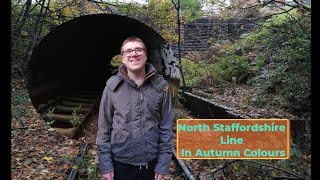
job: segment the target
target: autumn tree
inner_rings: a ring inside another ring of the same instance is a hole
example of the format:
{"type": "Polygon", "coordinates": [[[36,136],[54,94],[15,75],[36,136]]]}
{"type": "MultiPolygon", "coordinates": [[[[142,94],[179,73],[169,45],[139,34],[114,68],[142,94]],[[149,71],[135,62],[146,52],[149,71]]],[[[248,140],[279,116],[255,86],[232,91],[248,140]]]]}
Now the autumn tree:
{"type": "Polygon", "coordinates": [[[67,21],[82,15],[96,14],[105,12],[106,5],[96,3],[85,0],[40,0],[36,1],[28,0],[11,0],[11,41],[12,39],[11,48],[11,70],[13,77],[23,77],[25,73],[27,66],[29,60],[33,49],[50,30],[53,27],[61,24],[67,21]]]}
{"type": "MultiPolygon", "coordinates": [[[[181,21],[182,24],[188,23],[193,21],[203,16],[204,15],[204,11],[202,9],[204,5],[200,0],[179,0],[180,3],[181,21]]],[[[176,5],[177,8],[178,0],[172,0],[172,3],[176,5]]]]}
{"type": "Polygon", "coordinates": [[[14,77],[23,76],[27,65],[28,60],[31,54],[31,51],[40,40],[43,35],[43,32],[48,32],[49,30],[47,24],[45,20],[47,16],[47,12],[49,7],[48,5],[50,1],[42,0],[36,1],[34,2],[30,0],[11,0],[11,8],[12,12],[11,17],[11,37],[12,41],[11,46],[11,63],[12,61],[11,71],[14,77]]]}

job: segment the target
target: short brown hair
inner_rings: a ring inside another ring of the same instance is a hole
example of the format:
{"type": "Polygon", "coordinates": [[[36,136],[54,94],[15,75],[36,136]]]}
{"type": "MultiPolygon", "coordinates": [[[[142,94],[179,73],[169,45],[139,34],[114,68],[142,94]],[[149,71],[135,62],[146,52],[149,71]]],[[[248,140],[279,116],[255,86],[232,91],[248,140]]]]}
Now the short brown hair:
{"type": "Polygon", "coordinates": [[[126,38],[122,44],[120,51],[121,55],[123,50],[124,49],[122,49],[125,44],[129,42],[136,41],[142,43],[145,49],[146,49],[145,43],[139,38],[135,36],[131,36],[127,38],[126,38]]]}

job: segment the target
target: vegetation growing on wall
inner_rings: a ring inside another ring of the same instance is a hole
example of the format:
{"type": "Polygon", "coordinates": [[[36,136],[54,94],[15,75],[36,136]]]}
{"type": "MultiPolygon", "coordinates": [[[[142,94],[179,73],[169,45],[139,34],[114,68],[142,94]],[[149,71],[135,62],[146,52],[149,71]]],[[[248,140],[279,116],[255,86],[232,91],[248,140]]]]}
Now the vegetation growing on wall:
{"type": "Polygon", "coordinates": [[[260,107],[268,107],[272,106],[283,109],[297,116],[310,118],[311,104],[311,43],[310,39],[311,33],[311,27],[310,14],[295,10],[287,14],[280,14],[269,19],[264,23],[254,32],[248,33],[242,36],[240,40],[234,42],[224,41],[217,42],[205,54],[196,56],[186,56],[194,60],[183,60],[183,64],[186,74],[186,81],[189,86],[196,87],[204,82],[208,85],[212,85],[222,87],[232,82],[232,77],[236,78],[237,83],[242,83],[259,88],[258,97],[254,105],[260,107]]]}
{"type": "Polygon", "coordinates": [[[260,84],[263,93],[273,93],[280,97],[283,101],[268,101],[268,103],[263,103],[263,105],[275,105],[286,109],[295,114],[300,115],[304,112],[310,111],[311,107],[311,43],[310,39],[311,31],[311,26],[310,17],[306,16],[294,10],[292,13],[279,15],[268,20],[264,25],[259,32],[246,35],[243,39],[246,47],[252,47],[253,52],[264,59],[266,64],[260,71],[259,75],[252,79],[248,83],[260,84]]]}

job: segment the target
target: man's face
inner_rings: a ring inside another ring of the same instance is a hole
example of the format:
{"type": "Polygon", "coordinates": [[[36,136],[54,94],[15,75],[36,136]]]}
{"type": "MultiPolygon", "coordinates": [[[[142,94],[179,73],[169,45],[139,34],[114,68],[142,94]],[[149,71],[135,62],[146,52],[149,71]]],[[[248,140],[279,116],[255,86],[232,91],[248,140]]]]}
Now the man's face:
{"type": "Polygon", "coordinates": [[[144,70],[147,58],[147,54],[143,44],[140,42],[136,41],[132,41],[127,43],[123,46],[122,59],[122,61],[126,66],[129,71],[134,72],[144,70]]]}

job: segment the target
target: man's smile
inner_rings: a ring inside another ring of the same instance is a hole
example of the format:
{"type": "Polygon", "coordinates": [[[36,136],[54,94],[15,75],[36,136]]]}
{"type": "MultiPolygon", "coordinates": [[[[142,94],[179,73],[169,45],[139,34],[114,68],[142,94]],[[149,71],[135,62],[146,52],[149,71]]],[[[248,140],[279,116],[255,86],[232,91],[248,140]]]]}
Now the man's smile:
{"type": "Polygon", "coordinates": [[[133,61],[133,63],[140,62],[140,59],[131,59],[128,61],[132,63],[133,61]]]}

